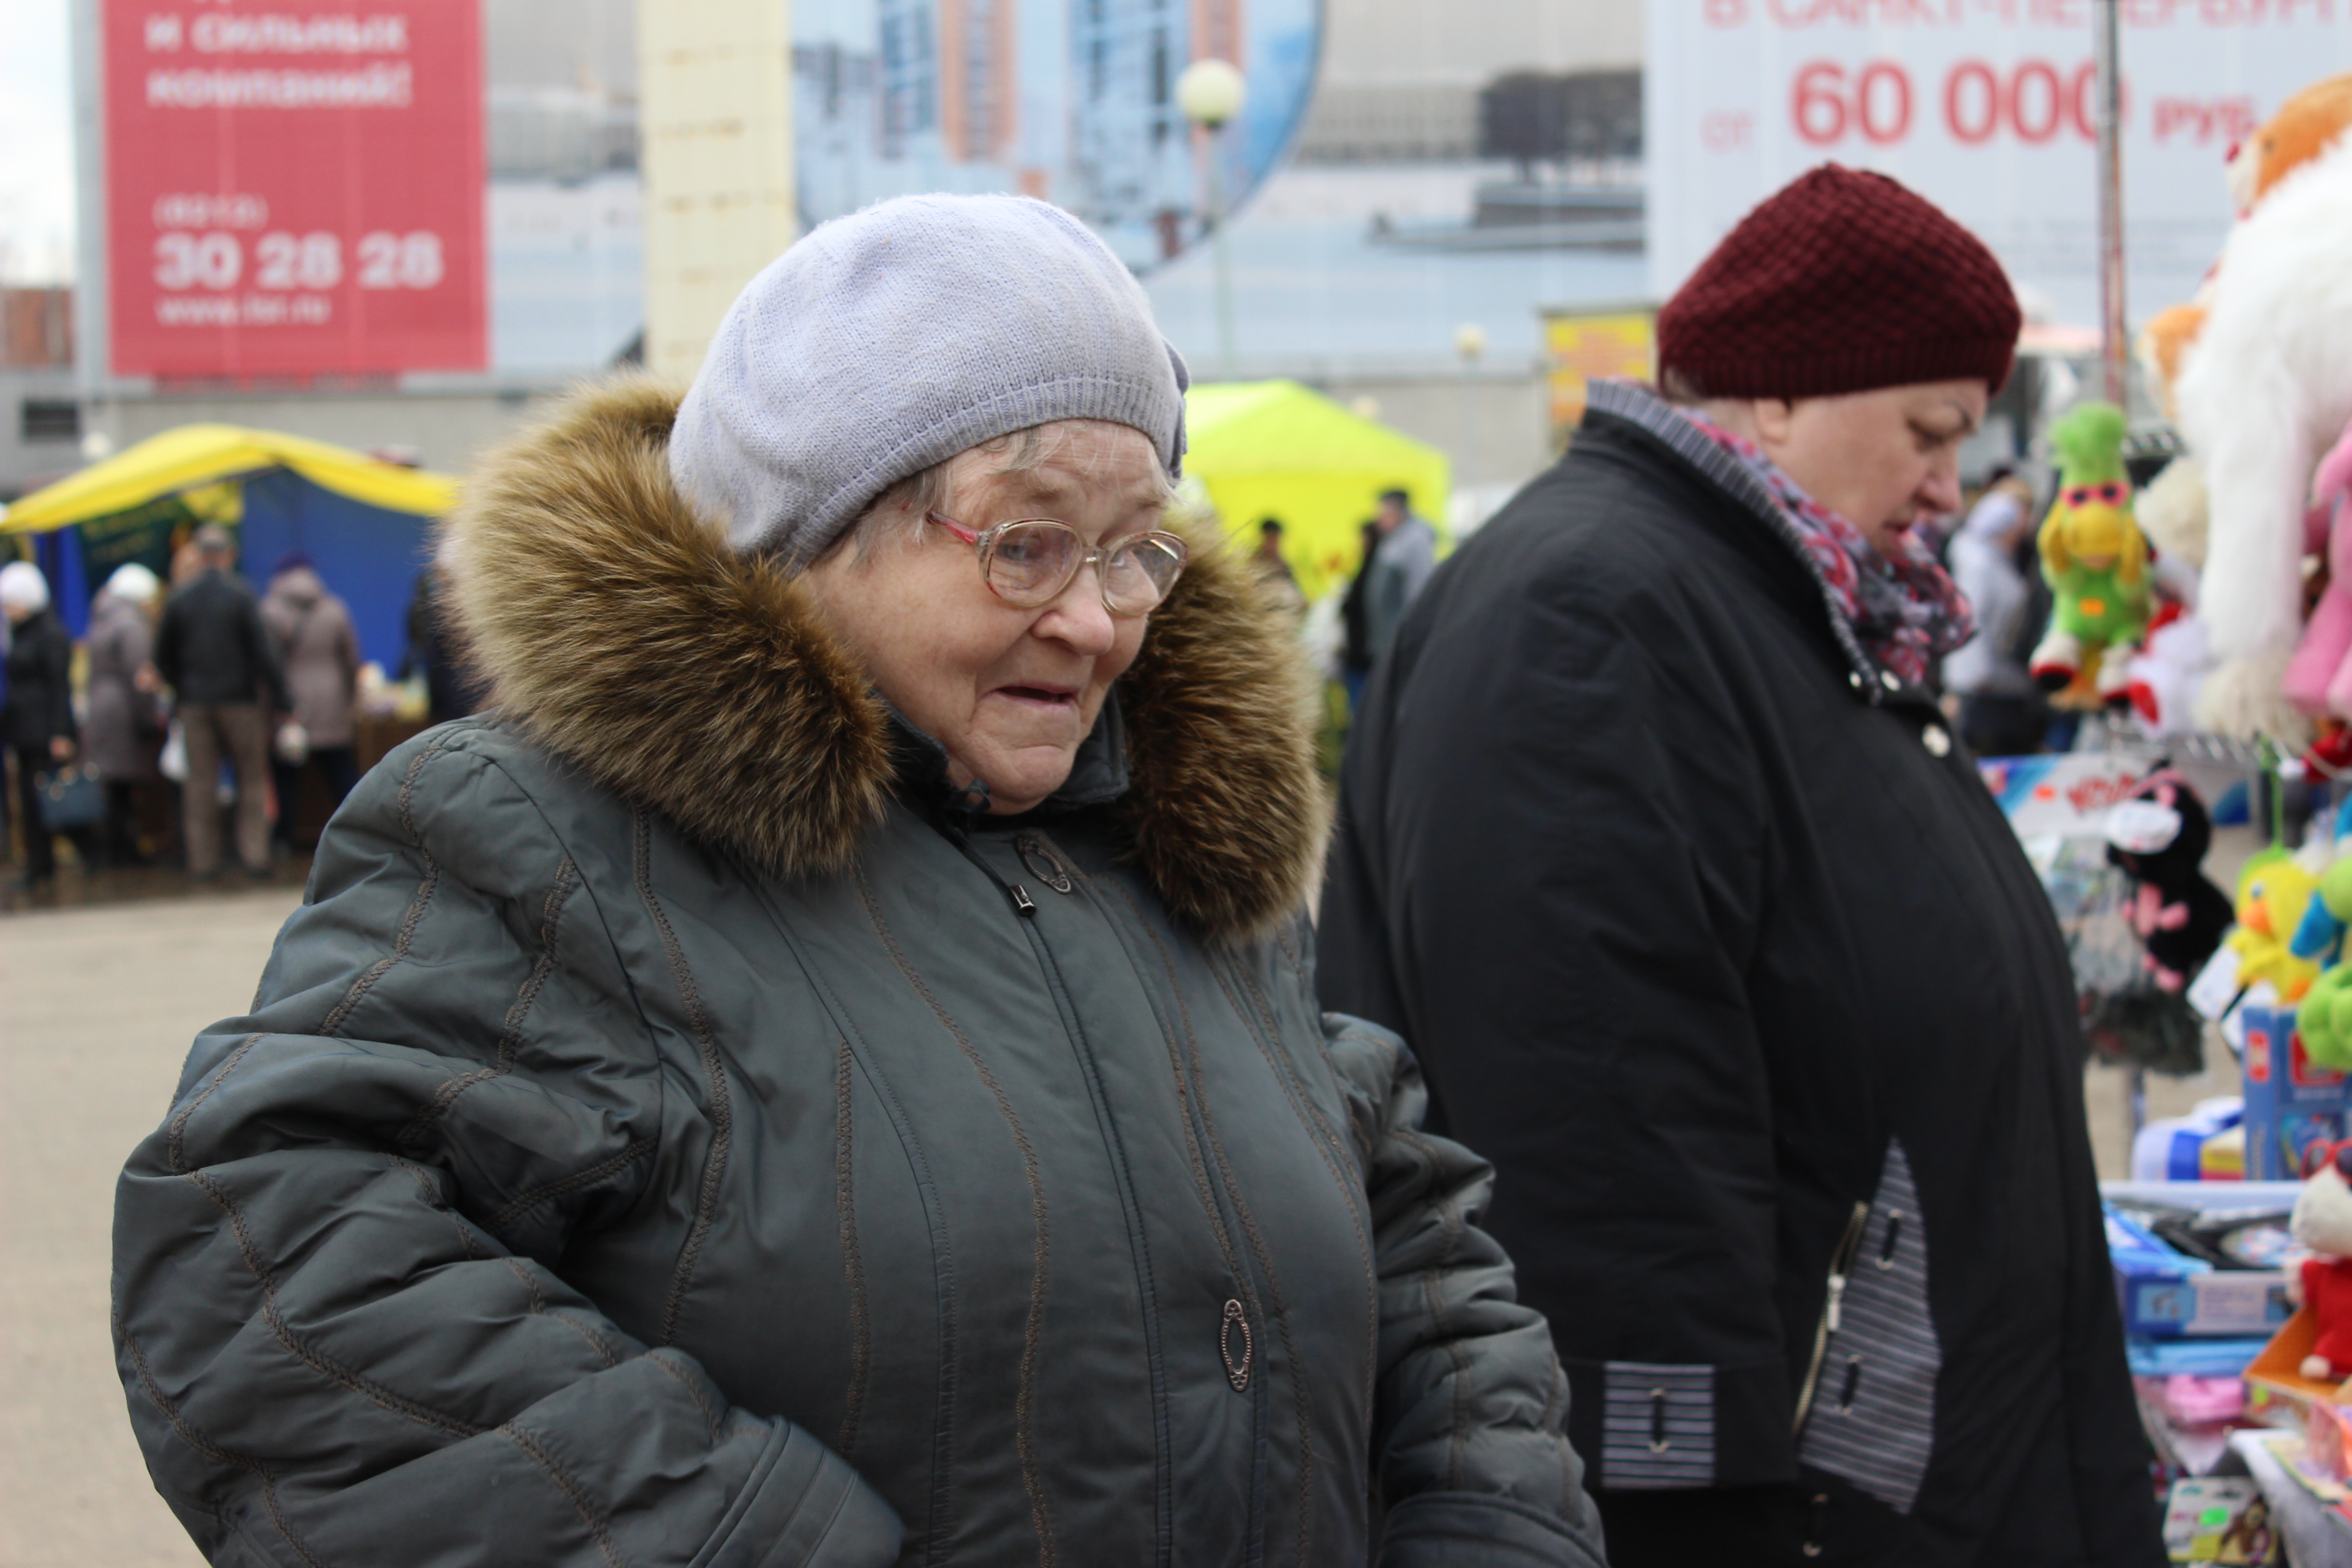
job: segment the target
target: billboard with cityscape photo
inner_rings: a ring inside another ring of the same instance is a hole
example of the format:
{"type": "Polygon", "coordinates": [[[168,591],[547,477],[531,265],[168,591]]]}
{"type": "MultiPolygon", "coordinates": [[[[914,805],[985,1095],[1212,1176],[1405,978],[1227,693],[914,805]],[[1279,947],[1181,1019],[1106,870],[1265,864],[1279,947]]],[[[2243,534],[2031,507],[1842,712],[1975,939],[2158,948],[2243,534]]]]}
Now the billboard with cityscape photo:
{"type": "Polygon", "coordinates": [[[1234,205],[1268,173],[1298,127],[1311,90],[1318,47],[1320,0],[1067,0],[1056,5],[1017,5],[1014,0],[799,0],[793,12],[798,193],[804,222],[814,224],[894,195],[925,191],[1019,191],[1057,203],[1090,224],[1136,272],[1148,273],[1181,253],[1202,234],[1213,201],[1234,205]],[[1176,99],[1176,81],[1189,64],[1219,58],[1243,69],[1248,85],[1244,109],[1216,140],[1216,187],[1176,99]]]}

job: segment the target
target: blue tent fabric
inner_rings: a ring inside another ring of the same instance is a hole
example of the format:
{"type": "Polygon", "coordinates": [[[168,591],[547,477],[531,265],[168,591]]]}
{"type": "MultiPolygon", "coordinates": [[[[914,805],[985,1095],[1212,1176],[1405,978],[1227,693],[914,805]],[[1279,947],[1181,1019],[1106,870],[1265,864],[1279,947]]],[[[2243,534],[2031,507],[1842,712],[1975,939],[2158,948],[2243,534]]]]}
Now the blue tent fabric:
{"type": "Polygon", "coordinates": [[[245,479],[242,519],[238,529],[241,565],[258,590],[265,590],[270,566],[292,551],[306,553],[327,588],[346,601],[355,624],[362,658],[396,668],[405,646],[407,609],[417,576],[429,557],[431,519],[365,505],[318,486],[289,469],[278,468],[245,479]]]}
{"type": "Polygon", "coordinates": [[[48,583],[52,603],[69,637],[78,641],[87,635],[90,601],[98,585],[89,584],[78,530],[68,530],[35,537],[35,560],[48,583]]]}

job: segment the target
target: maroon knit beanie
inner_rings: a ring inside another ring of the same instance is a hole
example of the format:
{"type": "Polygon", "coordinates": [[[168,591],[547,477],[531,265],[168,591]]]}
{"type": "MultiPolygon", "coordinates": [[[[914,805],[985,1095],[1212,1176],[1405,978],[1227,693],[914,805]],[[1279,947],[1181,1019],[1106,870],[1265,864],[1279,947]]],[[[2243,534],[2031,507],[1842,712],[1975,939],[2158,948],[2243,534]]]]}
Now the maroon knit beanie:
{"type": "Polygon", "coordinates": [[[1717,247],[1662,310],[1656,323],[1660,375],[1677,371],[1704,396],[1798,398],[1950,379],[1979,378],[1995,392],[2007,379],[2022,321],[2015,295],[1999,263],[1980,241],[1930,203],[1891,178],[1827,163],[1804,174],[1753,209],[1717,247]]]}

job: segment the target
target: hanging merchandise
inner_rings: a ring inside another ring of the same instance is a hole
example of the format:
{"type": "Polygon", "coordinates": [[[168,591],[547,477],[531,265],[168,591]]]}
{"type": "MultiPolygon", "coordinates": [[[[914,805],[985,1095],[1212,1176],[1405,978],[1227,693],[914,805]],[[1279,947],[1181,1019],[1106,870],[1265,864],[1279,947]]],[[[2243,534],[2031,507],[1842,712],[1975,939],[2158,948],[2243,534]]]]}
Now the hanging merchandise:
{"type": "Polygon", "coordinates": [[[2306,521],[2325,528],[2326,580],[2282,682],[2284,695],[2298,710],[2312,715],[2352,720],[2352,426],[2347,427],[2318,467],[2314,485],[2315,504],[2306,521]]]}
{"type": "Polygon", "coordinates": [[[2149,616],[2151,579],[2147,545],[2131,514],[2131,489],[2121,453],[2127,425],[2122,410],[2108,403],[2081,404],[2055,423],[2050,436],[2061,459],[2060,491],[2037,536],[2043,575],[2055,597],[2049,629],[2029,661],[2032,676],[2061,706],[2093,710],[2125,696],[2129,683],[2128,654],[2146,631],[2149,616]]]}
{"type": "MultiPolygon", "coordinates": [[[[2317,546],[2305,533],[2305,502],[2316,460],[2352,421],[2352,79],[2337,78],[2301,92],[2251,140],[2231,167],[2231,188],[2245,214],[2229,237],[2200,318],[2176,316],[2167,326],[2179,374],[2170,388],[2181,432],[2200,462],[2210,492],[2210,543],[2199,599],[2218,665],[2197,700],[2200,722],[2226,735],[2276,735],[2300,749],[2311,732],[2310,718],[2288,700],[2282,683],[2302,632],[2303,558],[2317,546]]],[[[2149,354],[2162,369],[2162,345],[2151,342],[2149,354]]]]}
{"type": "Polygon", "coordinates": [[[2234,905],[2238,927],[2225,941],[2239,955],[2238,976],[2242,986],[2267,980],[2285,1004],[2299,1002],[2318,974],[2317,963],[2296,956],[2290,945],[2316,885],[2316,879],[2282,847],[2273,847],[2251,857],[2240,875],[2234,905]]]}
{"type": "MultiPolygon", "coordinates": [[[[2352,121],[2352,74],[2323,79],[2289,97],[2269,122],[2232,149],[2223,174],[2239,218],[2243,221],[2282,179],[2325,151],[2352,121]]],[[[2202,331],[2219,289],[2219,268],[2210,271],[2192,301],[2163,308],[2147,320],[2136,344],[2136,353],[2168,413],[2173,407],[2174,392],[2185,357],[2202,331]]]]}
{"type": "Polygon", "coordinates": [[[2231,900],[2202,875],[2201,865],[2211,840],[2210,820],[2201,802],[2180,774],[2168,771],[2152,774],[2108,815],[2105,826],[2107,860],[2132,879],[2135,889],[2126,914],[2144,947],[2145,974],[2099,998],[2087,1017],[2086,1031],[2102,1055],[2176,1077],[2202,1070],[2203,1020],[2184,995],[2188,982],[2210,960],[2232,921],[2231,900]]]}
{"type": "Polygon", "coordinates": [[[2290,946],[2294,955],[2320,963],[2322,971],[2304,996],[2297,1012],[2298,1030],[2308,1057],[2322,1067],[2339,1071],[2352,1068],[2352,967],[2342,963],[2347,925],[2352,925],[2352,855],[2341,852],[2341,834],[2352,811],[2352,802],[2347,802],[2347,812],[2337,817],[2339,856],[2324,869],[2290,946]]]}

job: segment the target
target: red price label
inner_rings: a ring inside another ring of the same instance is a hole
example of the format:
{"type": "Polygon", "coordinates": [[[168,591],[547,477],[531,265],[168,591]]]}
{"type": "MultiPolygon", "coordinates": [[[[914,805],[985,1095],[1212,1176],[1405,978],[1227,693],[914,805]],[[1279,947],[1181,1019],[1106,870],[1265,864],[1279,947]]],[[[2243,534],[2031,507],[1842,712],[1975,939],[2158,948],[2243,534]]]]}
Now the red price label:
{"type": "MultiPolygon", "coordinates": [[[[2088,61],[2063,67],[2046,60],[2026,59],[2004,68],[1977,58],[1957,62],[1946,71],[1931,102],[1940,110],[1942,129],[1958,144],[1979,147],[2003,136],[2029,145],[2042,145],[2067,134],[2087,142],[2096,140],[2095,68],[2088,61]]],[[[1899,61],[1878,60],[1853,68],[1824,59],[1804,65],[1794,77],[1790,101],[1790,122],[1798,137],[1812,146],[1830,147],[1853,138],[1879,147],[1898,144],[1913,132],[1920,101],[1910,70],[1899,61]]]]}
{"type": "Polygon", "coordinates": [[[116,374],[192,379],[305,378],[482,367],[486,358],[480,61],[477,0],[309,0],[298,14],[247,10],[223,0],[103,0],[110,359],[116,374]]]}

